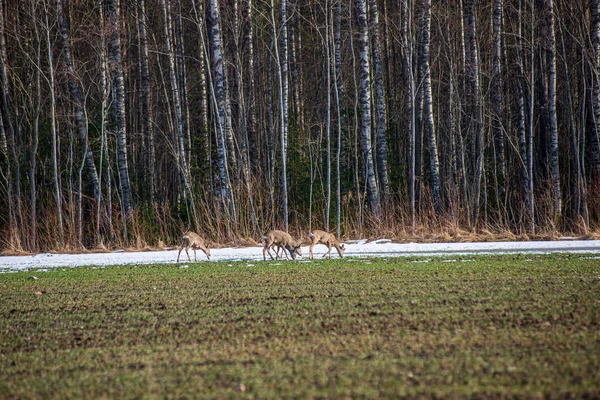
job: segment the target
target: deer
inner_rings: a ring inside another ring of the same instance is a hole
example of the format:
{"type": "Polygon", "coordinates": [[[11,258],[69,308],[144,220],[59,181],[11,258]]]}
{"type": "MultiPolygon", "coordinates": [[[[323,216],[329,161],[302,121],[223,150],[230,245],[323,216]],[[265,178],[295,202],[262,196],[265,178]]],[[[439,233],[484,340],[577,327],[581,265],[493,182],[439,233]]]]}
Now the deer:
{"type": "Polygon", "coordinates": [[[311,242],[309,247],[310,259],[314,259],[313,250],[314,246],[320,243],[326,245],[328,248],[328,252],[323,255],[324,258],[327,254],[331,260],[331,248],[335,247],[341,259],[342,258],[345,250],[345,246],[338,241],[335,235],[321,230],[314,230],[308,234],[311,242]]]}
{"type": "Polygon", "coordinates": [[[296,255],[302,256],[301,243],[294,240],[288,233],[278,230],[273,230],[262,236],[264,242],[263,255],[263,259],[266,260],[266,254],[267,252],[273,261],[274,259],[270,251],[275,246],[277,246],[276,255],[279,259],[279,249],[282,248],[287,260],[288,259],[287,251],[295,261],[296,255]]]}
{"type": "Polygon", "coordinates": [[[179,262],[181,251],[185,249],[188,259],[191,263],[191,260],[188,252],[188,248],[192,248],[194,251],[194,255],[195,261],[197,261],[196,250],[199,249],[203,251],[206,255],[210,261],[210,249],[208,245],[203,238],[194,232],[190,231],[186,231],[182,237],[181,249],[179,251],[177,259],[177,262],[179,262]]]}

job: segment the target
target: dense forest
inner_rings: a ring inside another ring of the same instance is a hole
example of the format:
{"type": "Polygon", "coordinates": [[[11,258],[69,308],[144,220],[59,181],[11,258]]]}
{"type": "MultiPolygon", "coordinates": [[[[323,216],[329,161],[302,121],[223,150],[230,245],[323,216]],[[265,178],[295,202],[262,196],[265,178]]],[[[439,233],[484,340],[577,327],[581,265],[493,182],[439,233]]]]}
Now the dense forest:
{"type": "Polygon", "coordinates": [[[600,0],[446,0],[119,0],[0,0],[0,248],[33,251],[123,246],[142,247],[176,242],[184,229],[193,229],[215,242],[243,242],[276,227],[298,234],[314,227],[350,237],[380,234],[414,236],[444,232],[448,235],[483,232],[531,236],[548,233],[586,234],[597,230],[600,220],[600,0]]]}

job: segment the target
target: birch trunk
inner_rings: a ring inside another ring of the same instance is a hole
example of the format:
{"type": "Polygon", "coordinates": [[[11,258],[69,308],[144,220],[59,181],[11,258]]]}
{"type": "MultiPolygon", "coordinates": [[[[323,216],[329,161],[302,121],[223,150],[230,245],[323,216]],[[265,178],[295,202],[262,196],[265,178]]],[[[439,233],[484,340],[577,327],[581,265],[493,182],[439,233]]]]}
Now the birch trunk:
{"type": "Polygon", "coordinates": [[[494,0],[493,13],[493,60],[492,91],[492,126],[494,141],[497,171],[500,178],[500,182],[497,188],[497,195],[503,203],[505,196],[506,172],[504,149],[504,136],[502,124],[502,109],[503,103],[501,57],[502,53],[502,26],[503,0],[494,0]]]}
{"type": "Polygon", "coordinates": [[[286,233],[288,230],[288,199],[287,176],[287,157],[289,117],[289,103],[288,98],[289,94],[288,81],[288,62],[287,57],[288,53],[287,28],[288,19],[287,14],[287,0],[281,0],[280,10],[281,28],[281,50],[279,62],[280,102],[281,118],[280,116],[281,134],[282,172],[282,187],[283,199],[282,206],[284,218],[284,226],[286,233]]]}
{"type": "Polygon", "coordinates": [[[406,121],[409,141],[409,181],[411,233],[414,237],[415,231],[416,216],[415,183],[416,179],[415,172],[416,153],[415,142],[415,118],[416,120],[415,111],[416,88],[413,64],[414,56],[414,44],[412,27],[413,23],[412,11],[413,7],[412,0],[401,0],[401,13],[402,17],[401,24],[401,48],[403,56],[403,70],[405,78],[405,84],[408,89],[408,95],[406,101],[406,121]]]}
{"type": "Polygon", "coordinates": [[[530,198],[529,201],[531,220],[531,232],[535,233],[536,228],[535,217],[535,210],[533,185],[534,181],[533,172],[533,152],[534,118],[534,111],[535,64],[534,60],[535,54],[535,49],[533,44],[535,43],[535,11],[534,0],[531,0],[531,20],[530,25],[531,29],[530,36],[530,41],[531,45],[530,52],[530,75],[529,80],[530,84],[529,91],[529,119],[527,147],[528,158],[528,163],[529,189],[528,193],[530,198]]]}
{"type": "Polygon", "coordinates": [[[380,216],[381,211],[381,207],[375,172],[371,135],[371,95],[370,68],[369,55],[370,51],[369,40],[369,33],[367,19],[366,0],[356,0],[360,50],[360,64],[359,68],[360,74],[360,95],[362,152],[365,171],[365,177],[367,189],[367,194],[370,208],[374,215],[380,216]]]}
{"type": "MultiPolygon", "coordinates": [[[[531,208],[529,190],[530,187],[529,182],[530,178],[528,166],[529,164],[528,158],[526,128],[526,99],[527,97],[525,79],[524,54],[524,49],[521,18],[519,18],[517,28],[518,52],[518,87],[519,91],[518,100],[519,112],[518,127],[519,149],[521,160],[521,172],[523,192],[525,200],[525,209],[529,219],[534,218],[530,212],[531,208]]],[[[519,16],[521,17],[523,14],[521,6],[521,1],[519,1],[519,16]]]]}
{"type": "Polygon", "coordinates": [[[481,183],[483,175],[484,143],[484,135],[481,118],[480,101],[479,64],[479,60],[476,35],[476,4],[475,0],[465,0],[464,4],[465,46],[465,64],[467,84],[468,111],[468,115],[475,146],[475,162],[473,208],[473,215],[472,222],[475,227],[478,222],[481,193],[481,183]]]}
{"type": "Polygon", "coordinates": [[[108,56],[110,72],[112,83],[113,96],[112,105],[112,123],[114,124],[117,141],[117,160],[119,180],[121,192],[122,210],[125,219],[129,218],[132,207],[132,199],[127,158],[126,108],[125,99],[125,92],[123,68],[120,44],[120,31],[118,15],[115,0],[106,0],[105,3],[106,10],[105,14],[107,21],[109,36],[108,56]]]}
{"type": "MultiPolygon", "coordinates": [[[[211,139],[208,122],[209,104],[207,88],[206,69],[206,61],[208,57],[208,52],[206,49],[206,44],[204,39],[205,19],[205,2],[202,0],[193,0],[194,20],[197,28],[199,41],[198,64],[199,77],[198,88],[198,104],[200,115],[200,126],[198,130],[203,136],[203,148],[205,156],[203,161],[205,167],[211,170],[210,163],[210,143],[211,139]]],[[[212,185],[212,178],[209,183],[212,185]]]]}
{"type": "Polygon", "coordinates": [[[559,167],[557,115],[556,110],[556,50],[555,39],[554,16],[554,0],[546,0],[546,11],[548,35],[547,62],[548,60],[548,110],[551,147],[551,166],[553,185],[553,214],[555,219],[559,218],[562,212],[562,199],[559,167]]]}
{"type": "Polygon", "coordinates": [[[390,193],[390,188],[388,167],[387,154],[387,139],[386,135],[387,127],[387,122],[385,92],[384,75],[381,50],[381,44],[379,32],[379,13],[377,0],[369,0],[369,7],[370,17],[369,30],[371,34],[372,49],[375,90],[376,126],[377,131],[376,135],[377,141],[377,170],[382,199],[386,201],[390,193]]]}
{"type": "Polygon", "coordinates": [[[147,22],[145,0],[138,0],[138,23],[140,47],[140,112],[141,133],[147,141],[146,168],[145,175],[146,181],[149,186],[148,190],[150,203],[154,205],[156,190],[155,165],[156,164],[154,130],[154,124],[152,112],[152,102],[150,86],[149,56],[147,38],[147,22]]]}
{"type": "Polygon", "coordinates": [[[282,162],[281,163],[281,180],[282,212],[285,232],[288,228],[288,202],[287,179],[287,151],[288,129],[288,95],[287,72],[287,21],[286,0],[281,1],[280,11],[281,31],[281,52],[279,52],[279,47],[277,43],[277,36],[274,12],[274,2],[271,0],[271,22],[273,31],[275,56],[278,62],[278,70],[280,101],[280,141],[282,162]]]}
{"type": "Polygon", "coordinates": [[[431,0],[425,0],[420,3],[423,8],[423,16],[421,28],[422,32],[421,36],[423,41],[419,57],[419,61],[421,72],[423,79],[423,125],[428,138],[430,157],[431,186],[434,209],[437,217],[441,217],[442,209],[441,189],[439,167],[439,162],[433,112],[431,80],[431,71],[429,59],[430,36],[431,16],[431,0]]]}
{"type": "Polygon", "coordinates": [[[326,20],[325,25],[325,58],[327,82],[326,122],[325,120],[326,128],[326,197],[325,220],[325,231],[329,232],[331,197],[331,85],[331,58],[330,35],[330,19],[329,0],[327,0],[325,7],[326,20]]]}
{"type": "Polygon", "coordinates": [[[343,94],[343,89],[341,67],[341,0],[337,0],[334,5],[333,28],[334,29],[333,38],[334,45],[335,79],[336,108],[337,112],[337,138],[336,161],[336,233],[341,236],[341,188],[340,163],[342,144],[342,128],[344,123],[343,94]]]}
{"type": "Polygon", "coordinates": [[[227,130],[231,128],[227,121],[227,87],[224,66],[221,39],[220,21],[218,0],[210,0],[210,15],[212,27],[211,44],[213,59],[213,68],[215,76],[214,83],[214,94],[216,105],[215,112],[217,116],[217,145],[219,173],[222,200],[231,218],[235,215],[228,170],[228,151],[226,143],[227,130]]]}

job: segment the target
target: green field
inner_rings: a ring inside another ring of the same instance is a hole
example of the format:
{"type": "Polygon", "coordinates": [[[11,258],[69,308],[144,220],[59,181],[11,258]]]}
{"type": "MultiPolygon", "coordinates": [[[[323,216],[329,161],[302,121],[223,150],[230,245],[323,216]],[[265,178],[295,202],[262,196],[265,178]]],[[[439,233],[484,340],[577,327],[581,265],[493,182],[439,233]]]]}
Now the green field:
{"type": "Polygon", "coordinates": [[[329,398],[467,397],[486,398],[600,398],[600,259],[579,255],[547,256],[504,256],[433,258],[350,259],[308,262],[200,262],[183,269],[174,265],[131,266],[63,269],[0,274],[0,398],[329,398]]]}

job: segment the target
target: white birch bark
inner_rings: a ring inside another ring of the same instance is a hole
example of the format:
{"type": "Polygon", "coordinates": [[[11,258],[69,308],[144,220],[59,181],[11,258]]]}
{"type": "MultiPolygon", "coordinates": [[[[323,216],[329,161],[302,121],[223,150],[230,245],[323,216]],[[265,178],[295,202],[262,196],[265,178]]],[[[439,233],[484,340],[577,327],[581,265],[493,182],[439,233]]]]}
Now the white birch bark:
{"type": "Polygon", "coordinates": [[[499,174],[500,182],[498,189],[498,196],[503,203],[505,194],[506,175],[506,171],[504,151],[504,136],[502,122],[502,110],[503,104],[502,81],[501,56],[502,54],[502,26],[503,0],[494,0],[493,11],[493,57],[492,94],[492,109],[493,113],[492,120],[492,125],[494,141],[497,173],[499,174]]]}
{"type": "Polygon", "coordinates": [[[106,0],[105,4],[106,10],[105,14],[109,36],[108,51],[109,68],[111,77],[113,94],[112,107],[112,122],[115,127],[115,131],[117,139],[117,162],[123,212],[124,217],[128,219],[132,208],[132,199],[128,167],[127,152],[126,111],[124,78],[120,44],[120,32],[118,15],[115,0],[106,0]]]}
{"type": "Polygon", "coordinates": [[[431,22],[431,0],[424,0],[420,3],[423,8],[423,13],[421,28],[422,44],[420,49],[419,60],[420,67],[423,80],[422,84],[423,98],[423,125],[428,138],[430,162],[431,184],[433,203],[436,216],[440,216],[442,212],[442,208],[441,189],[439,167],[439,161],[433,111],[431,80],[431,71],[429,59],[430,36],[431,22]]]}
{"type": "Polygon", "coordinates": [[[216,106],[215,112],[217,117],[217,146],[221,197],[231,218],[235,216],[233,200],[231,189],[227,162],[228,160],[226,140],[226,133],[230,126],[227,120],[227,86],[224,68],[223,53],[221,38],[220,21],[218,0],[210,0],[210,15],[212,26],[211,44],[213,68],[215,76],[214,81],[214,94],[216,106]]]}
{"type": "Polygon", "coordinates": [[[369,30],[371,37],[373,61],[374,78],[375,88],[376,134],[377,170],[381,197],[386,200],[390,193],[390,188],[387,155],[387,139],[386,135],[387,129],[387,122],[385,92],[384,76],[381,49],[381,44],[379,32],[379,13],[377,0],[369,0],[369,11],[370,15],[369,30]]]}
{"type": "Polygon", "coordinates": [[[556,103],[556,51],[555,38],[554,15],[554,0],[546,0],[546,11],[548,35],[547,62],[548,60],[548,109],[550,136],[551,158],[551,168],[553,184],[553,210],[554,218],[560,217],[562,210],[562,198],[560,177],[559,164],[559,151],[556,103]]]}
{"type": "Polygon", "coordinates": [[[381,208],[379,193],[376,180],[371,135],[371,97],[370,66],[369,55],[370,51],[368,26],[367,19],[366,0],[356,0],[360,50],[360,64],[359,68],[360,74],[360,95],[362,152],[365,171],[365,176],[369,206],[374,215],[380,216],[381,208]]]}

